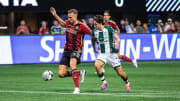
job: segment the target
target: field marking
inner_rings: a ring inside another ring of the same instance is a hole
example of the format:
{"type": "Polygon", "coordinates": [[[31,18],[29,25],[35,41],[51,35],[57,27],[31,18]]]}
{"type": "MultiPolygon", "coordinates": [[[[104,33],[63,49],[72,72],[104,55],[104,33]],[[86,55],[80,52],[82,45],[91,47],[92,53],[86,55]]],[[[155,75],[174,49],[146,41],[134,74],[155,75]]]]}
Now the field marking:
{"type": "MultiPolygon", "coordinates": [[[[152,61],[148,61],[150,60],[144,61],[138,61],[137,59],[138,64],[153,64],[151,63],[156,64],[171,64],[180,63],[180,60],[163,60],[157,61],[159,60],[154,61],[156,60],[152,61]]],[[[95,63],[94,62],[90,62],[90,63],[82,63],[78,66],[90,65],[91,64],[91,65],[95,63]]],[[[123,63],[127,64],[130,62],[122,61],[120,62],[123,63]]]]}
{"type": "MultiPolygon", "coordinates": [[[[171,96],[167,95],[163,94],[165,95],[160,95],[152,93],[146,92],[148,93],[139,93],[141,94],[135,93],[91,93],[86,92],[78,94],[81,95],[93,95],[108,96],[117,96],[132,97],[139,97],[154,98],[176,98],[180,99],[180,96],[176,95],[178,96],[171,96]],[[146,95],[147,94],[149,95],[146,95]]],[[[49,91],[25,91],[9,90],[0,90],[0,93],[19,93],[34,94],[51,94],[66,95],[74,95],[71,93],[55,92],[49,91]]]]}
{"type": "MultiPolygon", "coordinates": [[[[170,64],[179,63],[180,61],[139,61],[140,64],[153,64],[151,63],[156,64],[170,64]]],[[[138,61],[137,60],[137,62],[138,62],[138,61]]]]}

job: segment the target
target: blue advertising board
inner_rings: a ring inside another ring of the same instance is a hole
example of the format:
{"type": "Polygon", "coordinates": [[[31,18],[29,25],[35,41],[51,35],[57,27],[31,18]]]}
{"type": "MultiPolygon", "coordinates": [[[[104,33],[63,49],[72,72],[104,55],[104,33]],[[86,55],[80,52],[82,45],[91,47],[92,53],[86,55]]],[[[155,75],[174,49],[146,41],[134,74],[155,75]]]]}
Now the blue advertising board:
{"type": "MultiPolygon", "coordinates": [[[[11,62],[6,62],[0,63],[1,64],[21,64],[26,63],[24,64],[33,63],[59,63],[60,60],[63,52],[63,48],[65,43],[65,35],[51,35],[43,36],[33,35],[31,36],[8,36],[4,38],[0,38],[0,42],[2,41],[7,44],[1,44],[0,44],[1,48],[2,46],[8,46],[8,48],[5,48],[0,51],[2,55],[1,54],[0,59],[9,61],[11,62]],[[4,42],[5,39],[9,40],[9,42],[4,42]]],[[[178,33],[171,33],[167,34],[163,33],[164,34],[120,34],[119,36],[121,41],[119,45],[119,54],[124,55],[133,59],[142,60],[179,60],[180,58],[180,34],[178,33]]],[[[91,37],[87,34],[84,39],[84,46],[81,59],[81,62],[94,62],[97,56],[98,55],[94,53],[91,43],[91,37]]]]}

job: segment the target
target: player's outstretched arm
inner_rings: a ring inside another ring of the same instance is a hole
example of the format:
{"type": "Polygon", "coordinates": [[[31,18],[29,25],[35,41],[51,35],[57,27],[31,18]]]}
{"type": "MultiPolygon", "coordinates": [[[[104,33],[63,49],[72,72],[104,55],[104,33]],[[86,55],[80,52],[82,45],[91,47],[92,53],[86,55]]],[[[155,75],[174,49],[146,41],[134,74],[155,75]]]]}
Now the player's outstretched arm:
{"type": "Polygon", "coordinates": [[[114,37],[116,41],[115,42],[115,49],[119,49],[118,48],[120,42],[120,39],[118,35],[119,34],[114,34],[114,37]]]}
{"type": "Polygon", "coordinates": [[[58,21],[62,27],[65,27],[65,21],[63,20],[58,16],[54,7],[52,7],[51,6],[50,11],[52,14],[58,21]]]}
{"type": "Polygon", "coordinates": [[[116,24],[117,30],[117,34],[119,35],[120,34],[120,30],[118,26],[116,24]]]}

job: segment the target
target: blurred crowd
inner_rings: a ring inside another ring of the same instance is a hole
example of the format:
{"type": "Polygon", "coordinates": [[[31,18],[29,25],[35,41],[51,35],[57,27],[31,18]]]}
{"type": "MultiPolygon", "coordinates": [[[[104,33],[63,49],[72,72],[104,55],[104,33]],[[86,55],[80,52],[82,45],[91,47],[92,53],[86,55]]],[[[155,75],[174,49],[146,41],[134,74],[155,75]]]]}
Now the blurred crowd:
{"type": "MultiPolygon", "coordinates": [[[[180,32],[180,22],[178,21],[173,21],[173,19],[169,18],[165,21],[164,21],[160,19],[155,23],[151,20],[149,20],[143,24],[141,20],[137,20],[136,22],[129,22],[129,20],[127,19],[121,19],[118,23],[117,21],[120,31],[120,33],[169,33],[180,32]]],[[[39,35],[52,34],[64,34],[65,32],[65,28],[61,27],[57,20],[54,20],[52,26],[48,27],[48,22],[46,21],[41,21],[41,27],[39,29],[38,33],[39,35]]],[[[21,20],[19,25],[16,30],[16,35],[27,35],[31,34],[31,33],[28,26],[27,27],[26,22],[25,20],[21,20]]],[[[94,27],[93,22],[94,24],[94,22],[93,18],[88,18],[87,20],[83,19],[81,19],[81,22],[89,26],[89,28],[93,29],[94,27]]]]}
{"type": "MultiPolygon", "coordinates": [[[[65,30],[65,28],[61,27],[57,20],[54,20],[53,23],[53,25],[49,28],[47,24],[48,24],[47,21],[41,21],[41,27],[39,29],[38,34],[41,35],[56,34],[64,34],[65,30]]],[[[16,31],[16,35],[29,35],[30,34],[30,30],[28,26],[26,25],[26,21],[25,20],[21,20],[20,23],[21,24],[17,27],[16,31]]]]}

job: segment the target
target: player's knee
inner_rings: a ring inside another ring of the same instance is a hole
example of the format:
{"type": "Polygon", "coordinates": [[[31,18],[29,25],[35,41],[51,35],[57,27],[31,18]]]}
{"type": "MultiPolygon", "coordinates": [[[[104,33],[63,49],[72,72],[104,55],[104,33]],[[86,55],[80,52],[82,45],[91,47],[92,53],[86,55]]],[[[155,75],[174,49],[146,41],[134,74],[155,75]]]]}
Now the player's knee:
{"type": "Polygon", "coordinates": [[[60,78],[64,78],[65,77],[65,73],[61,72],[59,72],[58,75],[60,78]]]}
{"type": "Polygon", "coordinates": [[[70,66],[72,70],[75,69],[76,69],[76,64],[72,63],[70,63],[70,66]]]}
{"type": "Polygon", "coordinates": [[[94,66],[96,67],[94,68],[100,68],[100,67],[99,63],[95,62],[94,66]]]}

